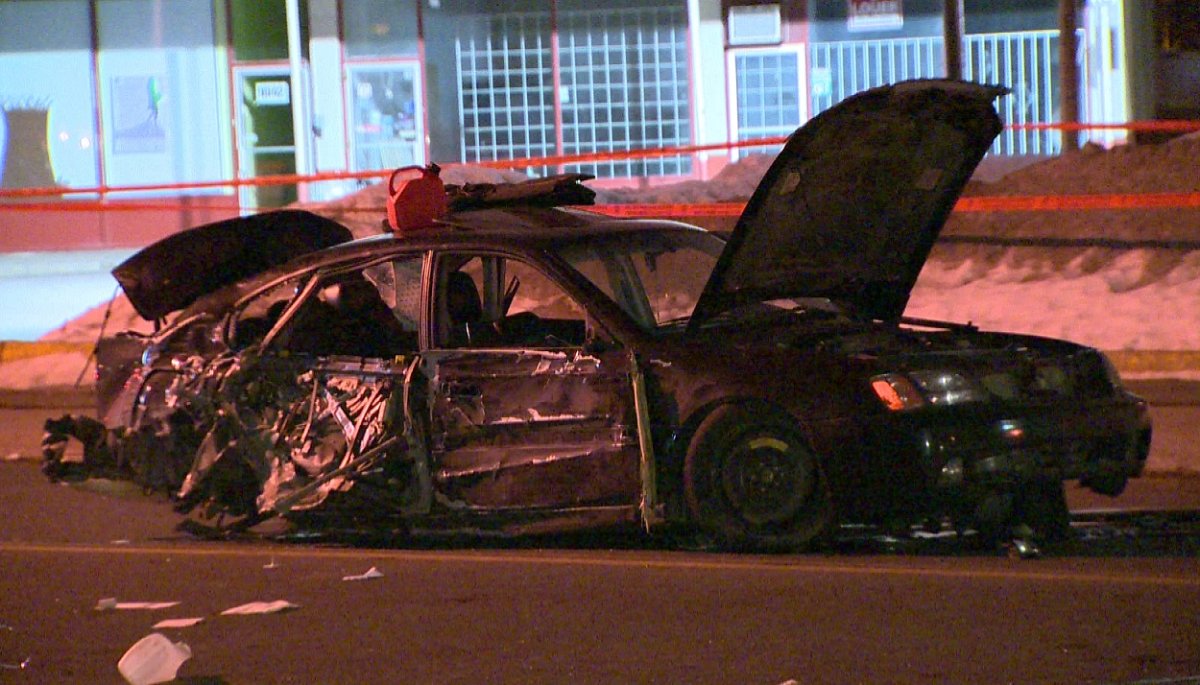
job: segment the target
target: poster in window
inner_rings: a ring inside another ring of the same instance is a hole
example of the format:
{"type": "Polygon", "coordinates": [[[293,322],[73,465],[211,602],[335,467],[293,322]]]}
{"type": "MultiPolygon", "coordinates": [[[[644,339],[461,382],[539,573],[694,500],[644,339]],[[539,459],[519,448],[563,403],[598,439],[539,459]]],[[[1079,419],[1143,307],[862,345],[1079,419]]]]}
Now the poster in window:
{"type": "Polygon", "coordinates": [[[849,31],[869,31],[901,28],[903,24],[903,0],[847,0],[848,26],[849,31]]]}
{"type": "Polygon", "coordinates": [[[160,118],[160,106],[164,97],[162,76],[143,75],[112,77],[113,136],[113,152],[118,153],[155,153],[164,152],[166,148],[166,131],[160,118]]]}

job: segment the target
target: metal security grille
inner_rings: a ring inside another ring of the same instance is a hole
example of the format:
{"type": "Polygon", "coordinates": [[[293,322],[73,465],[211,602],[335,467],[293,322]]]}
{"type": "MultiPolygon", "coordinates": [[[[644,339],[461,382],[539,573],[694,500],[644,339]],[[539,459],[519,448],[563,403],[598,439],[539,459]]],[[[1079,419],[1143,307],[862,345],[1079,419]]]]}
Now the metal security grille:
{"type": "MultiPolygon", "coordinates": [[[[559,16],[559,33],[564,152],[569,154],[667,147],[687,144],[690,140],[686,41],[688,24],[682,3],[675,7],[650,7],[562,12],[559,16]]],[[[604,177],[624,177],[690,174],[690,156],[678,156],[571,165],[572,170],[604,177]]]]}
{"type": "MultiPolygon", "coordinates": [[[[966,36],[964,40],[967,56],[964,72],[965,79],[986,83],[1001,83],[1011,88],[1011,94],[998,102],[1001,117],[1006,124],[1048,123],[1058,120],[1056,109],[1057,93],[1058,31],[1032,31],[1019,33],[978,34],[966,36]]],[[[1006,127],[992,148],[992,153],[1010,155],[1041,154],[1059,154],[1062,144],[1061,132],[1056,130],[1028,131],[1006,127]]]]}
{"type": "Polygon", "coordinates": [[[873,87],[908,79],[937,77],[944,75],[943,54],[943,40],[939,37],[905,39],[826,42],[811,44],[810,57],[812,67],[811,108],[814,114],[821,112],[850,95],[873,87]]]}
{"type": "MultiPolygon", "coordinates": [[[[805,111],[801,78],[802,66],[801,53],[795,50],[771,49],[738,51],[731,54],[732,71],[735,79],[736,137],[740,141],[788,135],[800,125],[805,111]]],[[[776,153],[780,146],[757,148],[744,148],[737,152],[738,156],[751,153],[776,153]]]]}
{"type": "MultiPolygon", "coordinates": [[[[1000,112],[1006,125],[1050,123],[1058,120],[1056,109],[1058,31],[1050,30],[989,34],[965,35],[964,77],[968,80],[1006,85],[1013,93],[999,102],[1000,112]]],[[[815,43],[810,47],[812,112],[817,113],[848,96],[869,88],[906,79],[939,77],[945,75],[942,37],[815,43]]],[[[1061,134],[1057,131],[1018,130],[1008,127],[997,139],[990,152],[1003,155],[1056,154],[1061,151],[1061,134]]],[[[1080,46],[1086,61],[1086,44],[1081,33],[1080,46]]]]}
{"type": "Polygon", "coordinates": [[[487,36],[459,37],[455,45],[459,72],[460,136],[463,161],[484,161],[555,155],[556,147],[554,122],[552,62],[549,13],[511,13],[490,16],[487,36]]]}

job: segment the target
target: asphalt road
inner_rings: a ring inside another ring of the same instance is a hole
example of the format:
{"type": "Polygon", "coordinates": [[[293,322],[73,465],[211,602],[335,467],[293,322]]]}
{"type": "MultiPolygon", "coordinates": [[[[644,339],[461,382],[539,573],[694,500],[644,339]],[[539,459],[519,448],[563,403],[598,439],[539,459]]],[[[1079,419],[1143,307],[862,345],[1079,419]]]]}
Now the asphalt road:
{"type": "Polygon", "coordinates": [[[377,549],[266,541],[200,542],[179,534],[163,502],[137,494],[118,496],[47,483],[30,462],[0,464],[5,516],[0,521],[0,664],[0,681],[16,683],[121,682],[115,666],[124,652],[162,618],[203,617],[198,626],[160,632],[189,645],[194,655],[178,672],[183,683],[762,683],[1174,683],[1200,680],[1200,577],[1195,534],[1186,545],[1155,545],[1122,540],[1119,531],[1100,543],[1077,542],[1074,553],[1024,561],[997,553],[911,546],[899,553],[881,543],[822,554],[759,556],[674,551],[643,544],[616,545],[586,540],[467,549],[450,543],[406,549],[377,549]],[[220,611],[249,602],[278,600],[298,605],[285,613],[224,617],[220,611]],[[179,602],[161,610],[95,610],[100,599],[179,602]],[[342,580],[373,568],[383,575],[371,580],[342,580]]]}
{"type": "MultiPolygon", "coordinates": [[[[761,556],[684,551],[644,537],[560,538],[515,544],[435,542],[386,549],[315,540],[199,541],[181,533],[167,502],[136,493],[50,484],[28,458],[0,465],[0,683],[120,683],[116,666],[123,653],[163,618],[199,617],[198,626],[159,631],[190,646],[193,655],[178,672],[181,683],[779,683],[1200,683],[1200,478],[1143,478],[1115,501],[1071,489],[1070,504],[1078,519],[1073,540],[1032,560],[972,547],[956,539],[898,540],[863,531],[820,554],[761,556]],[[277,615],[223,616],[220,611],[249,602],[286,600],[297,607],[277,615]],[[104,597],[127,601],[179,601],[168,609],[97,611],[104,597]],[[1135,510],[1173,510],[1173,515],[1120,515],[1113,522],[1089,511],[1114,505],[1135,510]],[[342,580],[373,568],[383,575],[371,580],[342,580]]],[[[4,410],[1,454],[20,453],[12,441],[36,419],[4,410]]]]}

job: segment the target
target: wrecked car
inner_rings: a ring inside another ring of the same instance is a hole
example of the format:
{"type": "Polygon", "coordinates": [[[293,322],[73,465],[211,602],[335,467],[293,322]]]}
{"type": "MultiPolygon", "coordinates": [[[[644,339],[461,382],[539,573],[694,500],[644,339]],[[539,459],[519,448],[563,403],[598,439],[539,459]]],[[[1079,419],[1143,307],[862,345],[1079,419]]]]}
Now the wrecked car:
{"type": "Polygon", "coordinates": [[[287,209],[200,227],[152,245],[113,271],[141,315],[164,323],[154,335],[105,338],[99,346],[99,421],[74,416],[48,422],[45,468],[54,477],[107,472],[171,494],[181,512],[204,514],[217,529],[237,529],[278,515],[304,523],[506,535],[623,526],[698,531],[727,549],[799,550],[836,534],[839,523],[945,522],[998,539],[1024,524],[1051,538],[1068,525],[1063,482],[1074,481],[1113,496],[1142,471],[1152,433],[1145,402],[1127,391],[1103,353],[1079,344],[902,316],[915,280],[966,181],[1002,127],[993,104],[1004,92],[996,87],[941,80],[901,83],[854,95],[795,131],[779,153],[727,240],[679,222],[611,218],[586,210],[586,176],[566,175],[512,186],[451,189],[448,212],[429,227],[354,240],[342,226],[307,212],[287,209]],[[61,456],[70,436],[85,442],[85,463],[72,465],[61,456]]]}

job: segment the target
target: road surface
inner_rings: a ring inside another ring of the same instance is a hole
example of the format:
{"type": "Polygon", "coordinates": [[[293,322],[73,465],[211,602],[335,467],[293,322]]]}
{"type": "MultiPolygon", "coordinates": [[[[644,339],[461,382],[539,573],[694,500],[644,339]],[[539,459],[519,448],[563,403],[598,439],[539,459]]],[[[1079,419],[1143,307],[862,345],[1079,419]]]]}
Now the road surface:
{"type": "MultiPolygon", "coordinates": [[[[202,541],[180,533],[168,502],[135,491],[49,484],[30,458],[0,464],[0,683],[121,683],[116,662],[163,618],[203,618],[190,628],[160,630],[169,640],[187,642],[193,654],[178,673],[185,683],[786,683],[1200,683],[1200,478],[1143,478],[1115,501],[1071,489],[1069,499],[1078,520],[1072,540],[1030,561],[999,550],[980,550],[955,539],[895,539],[862,530],[823,553],[763,556],[691,551],[639,536],[566,538],[510,543],[416,542],[382,549],[317,539],[202,541]],[[248,602],[284,600],[296,607],[278,614],[227,617],[220,612],[248,602]],[[97,611],[98,602],[179,601],[166,609],[97,611]],[[1173,514],[1105,517],[1087,512],[1113,503],[1125,508],[1172,510],[1173,514]],[[343,580],[374,568],[380,578],[343,580]]],[[[22,453],[16,431],[40,430],[38,410],[4,410],[1,454],[22,453]]]]}

